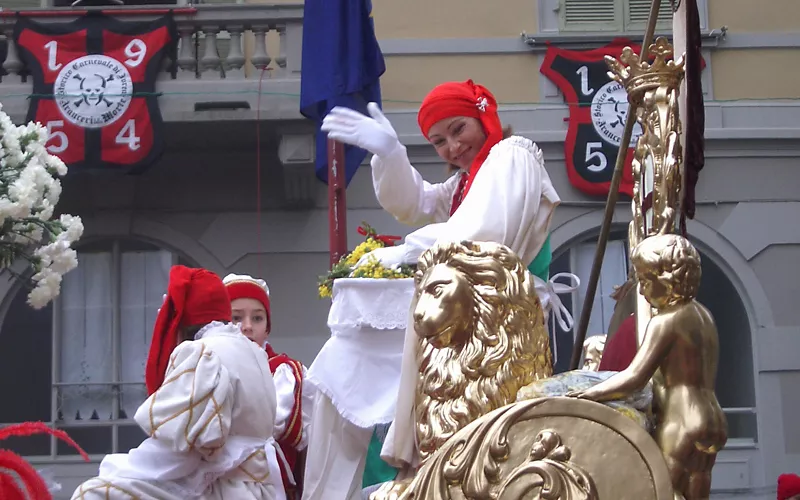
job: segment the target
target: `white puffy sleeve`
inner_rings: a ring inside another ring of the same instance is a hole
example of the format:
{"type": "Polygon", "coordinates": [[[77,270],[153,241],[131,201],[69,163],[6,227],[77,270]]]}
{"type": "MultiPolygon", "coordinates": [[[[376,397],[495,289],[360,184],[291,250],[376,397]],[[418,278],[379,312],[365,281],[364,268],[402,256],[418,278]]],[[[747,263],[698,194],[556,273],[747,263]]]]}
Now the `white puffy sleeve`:
{"type": "Polygon", "coordinates": [[[149,436],[165,444],[177,452],[196,451],[208,457],[224,445],[230,430],[234,390],[229,374],[218,356],[202,342],[183,342],[173,351],[163,385],[137,409],[134,419],[149,436]]]}
{"type": "MultiPolygon", "coordinates": [[[[298,388],[298,382],[292,367],[288,362],[278,366],[273,375],[277,398],[277,409],[273,436],[278,441],[288,441],[296,443],[295,448],[300,451],[306,448],[308,441],[308,429],[310,425],[310,415],[313,399],[309,400],[302,388],[302,382],[298,388]],[[300,426],[292,425],[294,419],[301,419],[300,426]]],[[[306,368],[302,365],[302,379],[306,374],[306,368]]]]}
{"type": "Polygon", "coordinates": [[[454,175],[442,183],[432,184],[424,180],[419,172],[410,164],[405,146],[399,145],[391,154],[383,157],[373,156],[371,162],[374,191],[381,206],[399,221],[406,224],[415,225],[442,222],[448,219],[453,197],[458,181],[458,176],[454,175]]]}
{"type": "Polygon", "coordinates": [[[512,137],[502,141],[495,146],[478,172],[467,195],[448,222],[428,225],[408,235],[405,240],[404,262],[415,262],[423,252],[438,242],[468,240],[497,242],[509,247],[526,263],[532,262],[547,238],[551,218],[555,207],[560,201],[544,168],[542,153],[534,143],[522,137],[512,137]]]}

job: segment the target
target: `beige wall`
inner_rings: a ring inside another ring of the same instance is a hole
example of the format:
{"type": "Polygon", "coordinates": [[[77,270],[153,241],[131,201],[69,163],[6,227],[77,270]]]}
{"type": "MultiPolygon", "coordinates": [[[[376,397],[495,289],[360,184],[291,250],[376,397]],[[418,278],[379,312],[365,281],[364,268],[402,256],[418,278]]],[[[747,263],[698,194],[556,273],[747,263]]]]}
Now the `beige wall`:
{"type": "Polygon", "coordinates": [[[404,38],[465,38],[518,36],[523,31],[532,32],[536,30],[537,22],[536,12],[537,8],[535,0],[502,0],[498,2],[483,0],[372,0],[377,35],[379,39],[404,38]]]}
{"type": "Polygon", "coordinates": [[[719,28],[727,25],[731,33],[762,32],[800,32],[800,0],[708,0],[709,28],[719,28]]]}
{"type": "MultiPolygon", "coordinates": [[[[484,0],[372,0],[377,35],[379,39],[406,38],[469,38],[518,36],[522,31],[535,32],[537,25],[537,7],[536,0],[502,0],[501,4],[484,0]]],[[[303,0],[243,0],[247,3],[291,4],[303,3],[303,0]]]]}
{"type": "MultiPolygon", "coordinates": [[[[714,98],[719,100],[740,99],[789,99],[800,98],[800,87],[796,83],[800,77],[800,68],[797,64],[800,59],[800,49],[744,49],[740,50],[720,50],[712,52],[712,62],[714,98]]],[[[741,0],[708,0],[709,28],[727,26],[731,35],[747,33],[800,33],[800,0],[767,0],[763,1],[741,0]]]]}
{"type": "Polygon", "coordinates": [[[800,87],[797,83],[800,78],[800,67],[797,63],[800,59],[800,49],[747,49],[743,50],[727,50],[715,51],[712,56],[712,63],[714,98],[719,100],[742,99],[800,98],[800,87]]]}
{"type": "Polygon", "coordinates": [[[527,103],[539,101],[539,71],[540,61],[536,54],[515,54],[513,55],[482,55],[396,56],[386,57],[387,71],[381,80],[382,94],[386,108],[416,108],[428,92],[439,83],[455,80],[460,81],[471,79],[489,88],[501,103],[527,103]],[[410,102],[391,102],[393,101],[412,101],[410,102]]]}

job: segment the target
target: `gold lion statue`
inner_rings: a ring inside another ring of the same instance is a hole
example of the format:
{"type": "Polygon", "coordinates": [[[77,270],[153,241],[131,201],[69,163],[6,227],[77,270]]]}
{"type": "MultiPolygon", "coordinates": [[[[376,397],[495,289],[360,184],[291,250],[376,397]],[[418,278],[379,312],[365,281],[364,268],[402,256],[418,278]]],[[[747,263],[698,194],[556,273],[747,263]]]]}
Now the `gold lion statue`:
{"type": "MultiPolygon", "coordinates": [[[[413,326],[418,337],[417,362],[419,368],[415,404],[415,427],[420,464],[424,462],[451,437],[470,423],[492,411],[514,402],[519,388],[552,375],[552,360],[544,317],[531,274],[517,256],[508,248],[497,243],[465,241],[435,245],[421,256],[415,276],[416,292],[413,305],[413,326]]],[[[373,500],[397,498],[408,485],[408,481],[388,482],[369,497],[373,500]]]]}

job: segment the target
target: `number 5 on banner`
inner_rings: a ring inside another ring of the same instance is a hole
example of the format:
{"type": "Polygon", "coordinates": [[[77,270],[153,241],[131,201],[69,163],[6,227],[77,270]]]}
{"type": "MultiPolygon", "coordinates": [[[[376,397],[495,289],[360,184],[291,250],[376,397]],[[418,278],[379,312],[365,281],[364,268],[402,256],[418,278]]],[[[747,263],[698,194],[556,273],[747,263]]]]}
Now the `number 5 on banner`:
{"type": "Polygon", "coordinates": [[[594,172],[601,172],[606,168],[608,164],[606,156],[602,151],[602,143],[598,142],[587,142],[586,149],[585,162],[587,170],[594,172]],[[592,163],[596,158],[599,162],[598,164],[592,163]]]}
{"type": "Polygon", "coordinates": [[[116,136],[115,141],[116,144],[125,145],[132,151],[139,150],[141,141],[140,137],[136,136],[136,128],[134,119],[129,119],[116,136]]]}
{"type": "Polygon", "coordinates": [[[56,120],[46,122],[46,127],[48,135],[48,143],[54,140],[58,141],[57,143],[46,146],[47,151],[52,154],[57,154],[62,153],[69,147],[69,141],[67,135],[62,131],[57,129],[64,126],[64,120],[56,120]]]}

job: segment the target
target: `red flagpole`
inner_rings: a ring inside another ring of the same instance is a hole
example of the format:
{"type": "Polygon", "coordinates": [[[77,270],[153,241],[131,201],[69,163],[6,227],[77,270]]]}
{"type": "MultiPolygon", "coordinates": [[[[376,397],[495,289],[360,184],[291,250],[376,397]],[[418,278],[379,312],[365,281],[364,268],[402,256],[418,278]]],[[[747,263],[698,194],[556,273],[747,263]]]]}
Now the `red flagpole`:
{"type": "Polygon", "coordinates": [[[330,263],[332,268],[347,252],[346,192],[345,177],[344,144],[328,139],[327,144],[328,168],[329,225],[329,235],[330,263]]]}

